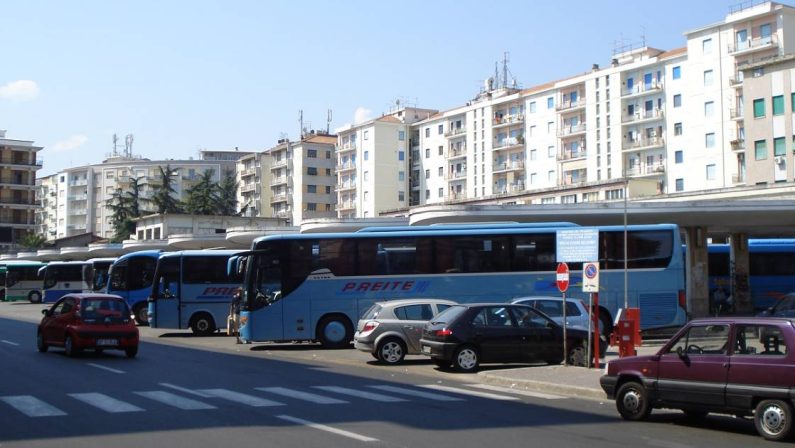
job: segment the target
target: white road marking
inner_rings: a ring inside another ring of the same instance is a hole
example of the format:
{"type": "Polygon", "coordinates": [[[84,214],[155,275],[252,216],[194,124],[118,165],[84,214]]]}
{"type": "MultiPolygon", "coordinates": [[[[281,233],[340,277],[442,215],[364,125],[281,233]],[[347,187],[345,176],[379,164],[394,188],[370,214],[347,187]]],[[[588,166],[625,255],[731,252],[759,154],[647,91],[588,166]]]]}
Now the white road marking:
{"type": "Polygon", "coordinates": [[[216,397],[243,404],[254,407],[284,406],[284,403],[279,402],[245,394],[225,389],[203,389],[198,392],[209,394],[209,396],[216,397]]]}
{"type": "Polygon", "coordinates": [[[465,401],[464,399],[455,397],[410,389],[387,385],[373,385],[368,387],[394,393],[425,398],[437,401],[465,401]]]}
{"type": "Polygon", "coordinates": [[[518,398],[516,397],[500,395],[470,390],[453,387],[439,385],[433,384],[427,385],[421,385],[421,387],[455,393],[460,394],[469,395],[484,398],[499,400],[518,400],[518,398]]]}
{"type": "Polygon", "coordinates": [[[345,404],[350,403],[347,401],[316,394],[280,387],[257,387],[256,390],[267,392],[300,400],[308,401],[317,404],[345,404]]]}
{"type": "Polygon", "coordinates": [[[144,391],[142,392],[133,392],[136,394],[164,404],[184,410],[197,410],[216,409],[216,407],[199,401],[183,397],[164,391],[144,391]]]}
{"type": "Polygon", "coordinates": [[[136,406],[116,399],[100,393],[75,393],[68,395],[74,398],[90,405],[111,413],[139,412],[145,410],[136,406]]]}
{"type": "Polygon", "coordinates": [[[4,402],[8,404],[29,417],[40,417],[61,416],[68,415],[59,409],[48,404],[32,396],[6,396],[0,398],[4,402]]]}
{"type": "Polygon", "coordinates": [[[119,374],[124,374],[125,372],[121,370],[115,369],[101,365],[93,363],[87,363],[87,365],[100,369],[119,374]]]}
{"type": "Polygon", "coordinates": [[[466,384],[470,387],[500,392],[509,393],[538,398],[553,400],[560,399],[565,399],[566,397],[562,396],[531,391],[516,389],[508,387],[490,385],[486,384],[466,384]]]}
{"type": "Polygon", "coordinates": [[[160,386],[166,387],[185,393],[197,396],[204,398],[209,398],[213,397],[210,394],[204,393],[200,391],[188,389],[175,385],[168,383],[159,383],[160,386]]]}
{"type": "Polygon", "coordinates": [[[0,342],[1,342],[8,345],[14,346],[18,346],[21,344],[6,340],[1,340],[0,342]]]}
{"type": "Polygon", "coordinates": [[[360,441],[365,442],[376,442],[380,440],[348,431],[347,431],[316,423],[287,415],[278,415],[277,418],[294,423],[307,426],[319,430],[328,432],[360,441]]]}
{"type": "Polygon", "coordinates": [[[407,400],[401,398],[375,393],[335,386],[312,386],[315,388],[341,394],[346,395],[382,402],[403,402],[407,400]]]}

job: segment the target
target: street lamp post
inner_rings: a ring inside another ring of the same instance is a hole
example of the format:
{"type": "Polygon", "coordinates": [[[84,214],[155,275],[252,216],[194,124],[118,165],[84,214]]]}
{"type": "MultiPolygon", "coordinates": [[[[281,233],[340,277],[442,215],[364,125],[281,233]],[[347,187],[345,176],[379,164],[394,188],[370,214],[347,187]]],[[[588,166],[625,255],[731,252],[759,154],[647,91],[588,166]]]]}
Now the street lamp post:
{"type": "Polygon", "coordinates": [[[628,233],[627,228],[628,222],[627,218],[628,184],[628,179],[625,172],[624,181],[624,208],[623,213],[624,227],[623,246],[624,254],[623,252],[624,264],[624,309],[628,309],[628,233]]]}

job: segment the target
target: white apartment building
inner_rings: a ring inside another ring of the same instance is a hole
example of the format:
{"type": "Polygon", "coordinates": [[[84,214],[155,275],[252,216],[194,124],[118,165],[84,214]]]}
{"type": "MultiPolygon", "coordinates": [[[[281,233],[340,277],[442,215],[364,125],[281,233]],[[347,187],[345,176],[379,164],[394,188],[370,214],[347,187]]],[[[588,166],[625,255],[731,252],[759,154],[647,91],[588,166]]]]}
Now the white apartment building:
{"type": "Polygon", "coordinates": [[[35,195],[36,187],[36,171],[40,169],[42,165],[41,160],[37,159],[37,153],[43,147],[34,146],[33,141],[21,140],[6,138],[6,130],[0,130],[0,250],[12,249],[24,234],[36,231],[35,218],[35,212],[38,207],[35,195]]]}
{"type": "MultiPolygon", "coordinates": [[[[72,168],[40,179],[39,196],[48,200],[40,212],[39,231],[50,240],[87,233],[92,233],[103,238],[113,237],[114,229],[111,222],[112,212],[107,203],[118,188],[127,189],[131,178],[139,178],[139,184],[143,185],[141,196],[144,200],[152,198],[152,185],[159,181],[159,168],[168,166],[179,174],[174,179],[175,196],[180,200],[187,200],[187,191],[196,184],[205,170],[212,170],[214,181],[219,182],[224,172],[235,169],[235,161],[177,160],[151,161],[143,158],[114,156],[99,164],[72,168]]],[[[142,202],[141,207],[146,209],[146,204],[142,202]]]]}
{"type": "Polygon", "coordinates": [[[246,185],[248,189],[256,188],[257,183],[261,184],[263,189],[268,189],[269,206],[261,208],[268,212],[258,216],[268,217],[287,218],[292,225],[299,225],[304,219],[319,218],[330,218],[336,216],[335,209],[336,195],[334,191],[335,179],[335,164],[334,151],[337,137],[321,131],[306,133],[299,141],[280,140],[277,145],[265,151],[261,164],[261,171],[267,171],[267,175],[246,185]]]}
{"type": "Polygon", "coordinates": [[[238,159],[236,169],[236,177],[238,184],[238,204],[239,208],[242,212],[242,216],[251,217],[269,216],[270,208],[270,188],[268,187],[270,183],[269,156],[263,152],[247,154],[238,159]]]}
{"type": "Polygon", "coordinates": [[[353,218],[376,217],[383,211],[404,208],[409,205],[409,158],[410,138],[412,134],[411,125],[436,113],[436,110],[404,107],[375,119],[337,129],[336,168],[337,185],[336,190],[337,201],[336,210],[338,218],[353,218]]]}

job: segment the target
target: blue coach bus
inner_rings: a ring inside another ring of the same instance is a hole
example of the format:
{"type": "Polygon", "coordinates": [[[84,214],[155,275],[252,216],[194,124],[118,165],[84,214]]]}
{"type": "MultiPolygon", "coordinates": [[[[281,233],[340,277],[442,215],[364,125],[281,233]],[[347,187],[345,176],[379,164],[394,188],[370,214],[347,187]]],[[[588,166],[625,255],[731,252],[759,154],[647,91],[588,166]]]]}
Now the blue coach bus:
{"type": "MultiPolygon", "coordinates": [[[[503,302],[513,298],[532,295],[558,295],[555,272],[557,232],[574,225],[524,224],[502,224],[428,226],[390,229],[376,228],[347,233],[273,235],[254,240],[251,252],[242,253],[229,266],[245,273],[243,292],[240,334],[243,341],[319,340],[326,347],[344,347],[352,339],[354,323],[374,301],[418,297],[446,298],[462,302],[503,302]]],[[[641,308],[641,329],[683,325],[686,320],[684,267],[680,234],[677,225],[631,225],[627,229],[628,304],[641,308]]],[[[613,316],[624,304],[624,226],[599,227],[600,315],[604,327],[611,328],[613,316]]],[[[569,297],[586,299],[582,291],[581,263],[570,263],[571,272],[569,297]]]]}
{"type": "Polygon", "coordinates": [[[121,296],[126,300],[132,311],[136,322],[140,325],[148,325],[148,312],[147,299],[151,291],[155,268],[162,251],[158,250],[145,250],[125,254],[118,258],[111,266],[109,272],[109,279],[107,287],[107,293],[121,296]]]}
{"type": "Polygon", "coordinates": [[[91,264],[84,261],[54,261],[40,268],[39,275],[43,280],[43,303],[53,303],[57,301],[64,295],[71,293],[79,293],[91,291],[90,286],[87,280],[88,276],[87,270],[92,269],[91,264]]]}
{"type": "Polygon", "coordinates": [[[228,259],[240,251],[232,250],[195,250],[174,252],[161,254],[157,262],[148,307],[149,314],[148,319],[150,327],[157,328],[191,329],[196,335],[208,335],[214,333],[217,329],[226,327],[231,301],[241,284],[240,280],[233,272],[230,274],[227,268],[228,259]]]}
{"type": "MultiPolygon", "coordinates": [[[[748,239],[749,259],[749,276],[747,286],[751,297],[751,301],[756,312],[764,310],[772,306],[784,295],[795,291],[795,239],[748,239]]],[[[738,285],[734,285],[731,277],[730,250],[730,244],[710,244],[708,248],[709,286],[711,297],[718,288],[722,288],[728,294],[738,285]]],[[[730,309],[718,311],[724,314],[734,311],[730,309]]]]}

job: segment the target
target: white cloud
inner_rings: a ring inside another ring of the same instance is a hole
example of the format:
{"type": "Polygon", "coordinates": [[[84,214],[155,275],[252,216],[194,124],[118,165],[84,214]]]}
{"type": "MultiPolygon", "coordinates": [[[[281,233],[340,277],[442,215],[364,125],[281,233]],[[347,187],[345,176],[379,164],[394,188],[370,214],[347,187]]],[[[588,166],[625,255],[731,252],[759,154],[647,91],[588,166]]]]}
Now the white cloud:
{"type": "Polygon", "coordinates": [[[78,148],[85,144],[89,139],[84,135],[73,135],[64,140],[57,142],[52,145],[52,149],[57,152],[61,152],[70,151],[78,148]]]}
{"type": "Polygon", "coordinates": [[[362,123],[371,119],[372,119],[372,111],[362,106],[359,106],[354,113],[353,123],[356,124],[362,123]]]}
{"type": "Polygon", "coordinates": [[[31,100],[37,97],[39,93],[39,87],[34,81],[28,80],[16,80],[8,83],[0,87],[0,99],[7,99],[15,101],[24,101],[31,100]]]}

